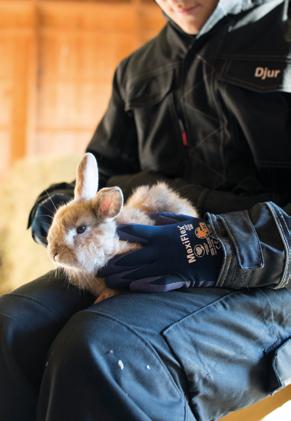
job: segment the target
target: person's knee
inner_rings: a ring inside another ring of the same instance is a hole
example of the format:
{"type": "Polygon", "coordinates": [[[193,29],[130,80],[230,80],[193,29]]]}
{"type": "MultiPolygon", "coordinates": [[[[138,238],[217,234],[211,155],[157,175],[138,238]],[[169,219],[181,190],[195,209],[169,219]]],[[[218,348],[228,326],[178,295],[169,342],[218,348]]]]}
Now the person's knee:
{"type": "Polygon", "coordinates": [[[36,386],[39,384],[46,354],[51,342],[60,328],[58,321],[52,315],[48,309],[39,303],[24,296],[16,295],[12,293],[0,297],[0,341],[1,347],[0,358],[0,362],[11,377],[16,376],[20,373],[32,382],[36,386]]]}
{"type": "Polygon", "coordinates": [[[98,314],[85,311],[80,311],[73,316],[68,322],[57,337],[51,347],[46,364],[46,366],[54,371],[68,372],[70,378],[74,377],[74,372],[78,377],[78,368],[81,364],[83,367],[93,359],[97,369],[98,365],[98,358],[104,354],[112,354],[111,346],[112,338],[108,339],[108,327],[102,316],[99,316],[98,314]]]}
{"type": "MultiPolygon", "coordinates": [[[[70,419],[72,412],[76,418],[80,411],[78,402],[89,402],[89,407],[93,406],[98,414],[102,417],[104,406],[110,411],[116,388],[115,379],[111,372],[111,365],[116,354],[114,355],[116,349],[108,341],[108,330],[101,316],[85,311],[80,311],[73,316],[64,327],[54,341],[48,354],[39,397],[38,408],[38,419],[53,419],[57,413],[60,419],[70,419]]],[[[116,365],[121,373],[123,368],[121,358],[117,358],[116,365]]],[[[106,416],[104,419],[111,419],[106,416]]]]}
{"type": "Polygon", "coordinates": [[[185,408],[184,396],[155,349],[151,346],[146,337],[142,337],[130,326],[108,315],[89,310],[85,310],[75,314],[61,331],[51,347],[42,384],[41,405],[42,411],[47,410],[48,400],[57,405],[58,395],[68,399],[67,407],[71,398],[81,400],[93,395],[95,404],[106,409],[109,413],[113,403],[119,401],[122,407],[129,405],[148,414],[153,417],[155,413],[172,407],[177,419],[182,419],[185,408]]]}
{"type": "Polygon", "coordinates": [[[163,419],[159,414],[167,414],[170,408],[174,419],[184,419],[185,405],[185,399],[156,352],[147,341],[136,332],[133,327],[126,324],[107,314],[89,309],[75,314],[62,330],[52,345],[49,354],[43,378],[38,407],[38,419],[56,419],[55,413],[61,419],[68,419],[72,417],[84,416],[84,408],[78,403],[82,402],[88,414],[99,414],[100,419],[111,420],[120,418],[129,420],[138,419],[147,420],[156,418],[163,419]]]}

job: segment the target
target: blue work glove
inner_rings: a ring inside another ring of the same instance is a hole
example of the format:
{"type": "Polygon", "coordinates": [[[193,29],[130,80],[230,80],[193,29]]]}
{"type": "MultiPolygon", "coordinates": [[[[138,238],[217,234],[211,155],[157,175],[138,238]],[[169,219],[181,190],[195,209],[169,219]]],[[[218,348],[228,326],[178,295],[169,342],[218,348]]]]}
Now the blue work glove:
{"type": "Polygon", "coordinates": [[[184,287],[211,287],[215,286],[222,264],[224,256],[219,240],[212,237],[209,227],[202,219],[183,215],[167,214],[155,214],[156,223],[161,225],[150,226],[134,224],[119,225],[118,234],[121,240],[140,243],[143,247],[138,250],[114,257],[98,274],[106,278],[107,285],[112,288],[124,288],[128,286],[130,290],[152,292],[164,292],[184,287]]]}
{"type": "Polygon", "coordinates": [[[68,202],[72,199],[72,195],[61,193],[53,193],[43,200],[38,204],[31,222],[31,226],[32,236],[35,241],[45,246],[47,245],[47,235],[55,213],[58,208],[62,205],[68,202]]]}

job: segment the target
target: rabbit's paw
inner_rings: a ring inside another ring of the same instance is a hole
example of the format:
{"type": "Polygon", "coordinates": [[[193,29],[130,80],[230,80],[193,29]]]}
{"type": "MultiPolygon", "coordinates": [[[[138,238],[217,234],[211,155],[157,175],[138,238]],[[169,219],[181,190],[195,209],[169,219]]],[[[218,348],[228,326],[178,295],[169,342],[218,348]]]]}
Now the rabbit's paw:
{"type": "Polygon", "coordinates": [[[97,304],[109,298],[120,294],[120,291],[115,289],[107,288],[100,293],[94,302],[96,304],[97,304]]]}

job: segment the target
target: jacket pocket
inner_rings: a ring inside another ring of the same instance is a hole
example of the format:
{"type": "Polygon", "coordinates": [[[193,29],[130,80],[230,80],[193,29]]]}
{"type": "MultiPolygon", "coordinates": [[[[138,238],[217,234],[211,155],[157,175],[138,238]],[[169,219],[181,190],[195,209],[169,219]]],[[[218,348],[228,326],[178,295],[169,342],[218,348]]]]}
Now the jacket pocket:
{"type": "Polygon", "coordinates": [[[131,113],[135,122],[137,132],[139,156],[142,170],[151,171],[162,173],[166,176],[183,177],[186,165],[185,162],[187,158],[176,110],[172,89],[174,74],[173,68],[161,72],[157,72],[152,74],[146,78],[140,78],[133,80],[127,85],[125,94],[125,104],[127,112],[131,113]]]}
{"type": "Polygon", "coordinates": [[[262,249],[258,235],[247,211],[241,211],[239,212],[230,212],[225,214],[221,214],[219,217],[223,223],[226,230],[231,240],[236,253],[235,254],[239,268],[245,271],[251,269],[264,268],[264,259],[262,249]]]}
{"type": "MultiPolygon", "coordinates": [[[[265,350],[273,349],[276,342],[276,331],[269,299],[262,289],[251,293],[241,292],[232,292],[213,303],[188,316],[167,328],[163,333],[166,340],[185,372],[188,381],[189,401],[193,412],[198,419],[204,421],[214,420],[232,411],[250,404],[270,394],[274,389],[272,378],[273,368],[270,352],[265,350]]],[[[283,346],[274,360],[281,384],[288,383],[290,376],[290,344],[283,346]]]]}
{"type": "Polygon", "coordinates": [[[220,287],[234,289],[268,287],[275,289],[281,289],[287,286],[290,282],[290,267],[291,263],[289,258],[290,242],[290,229],[288,225],[288,216],[282,209],[272,202],[263,202],[255,205],[247,211],[243,211],[231,212],[223,214],[213,214],[207,213],[206,218],[212,229],[214,235],[221,242],[224,252],[224,261],[216,285],[220,287]]]}
{"type": "Polygon", "coordinates": [[[172,86],[173,80],[173,69],[170,68],[167,72],[166,70],[154,73],[149,76],[132,79],[128,82],[125,89],[126,93],[125,107],[126,111],[132,110],[136,108],[145,107],[150,107],[159,103],[165,98],[170,91],[172,86]]]}
{"type": "Polygon", "coordinates": [[[222,75],[221,80],[248,89],[259,92],[276,92],[281,91],[291,93],[291,60],[289,61],[285,59],[271,60],[267,58],[260,58],[256,59],[252,58],[246,58],[244,59],[229,59],[224,68],[222,75]]]}
{"type": "Polygon", "coordinates": [[[224,102],[228,105],[229,119],[235,118],[239,125],[238,132],[242,133],[243,147],[247,146],[256,165],[262,182],[266,189],[280,192],[286,189],[282,180],[290,178],[291,168],[290,116],[291,98],[291,61],[284,59],[246,57],[244,58],[227,58],[218,78],[224,102]]]}

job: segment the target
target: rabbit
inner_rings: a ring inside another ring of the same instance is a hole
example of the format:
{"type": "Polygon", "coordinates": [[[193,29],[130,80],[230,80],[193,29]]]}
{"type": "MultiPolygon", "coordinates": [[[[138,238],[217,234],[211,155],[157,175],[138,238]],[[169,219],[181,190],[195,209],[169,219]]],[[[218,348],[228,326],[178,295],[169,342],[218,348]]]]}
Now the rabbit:
{"type": "Polygon", "coordinates": [[[78,166],[73,200],[63,205],[57,209],[47,236],[48,244],[47,250],[50,257],[66,274],[69,282],[79,288],[88,290],[97,297],[95,302],[99,302],[121,292],[106,287],[105,281],[96,274],[113,256],[140,248],[139,244],[119,240],[117,233],[117,224],[124,223],[136,223],[154,226],[155,222],[149,215],[153,212],[170,212],[187,214],[193,216],[198,216],[197,211],[188,200],[182,198],[172,190],[165,183],[161,182],[151,187],[143,186],[137,188],[124,206],[123,193],[119,187],[102,188],[98,192],[98,169],[97,162],[93,154],[86,153],[78,166]]]}

